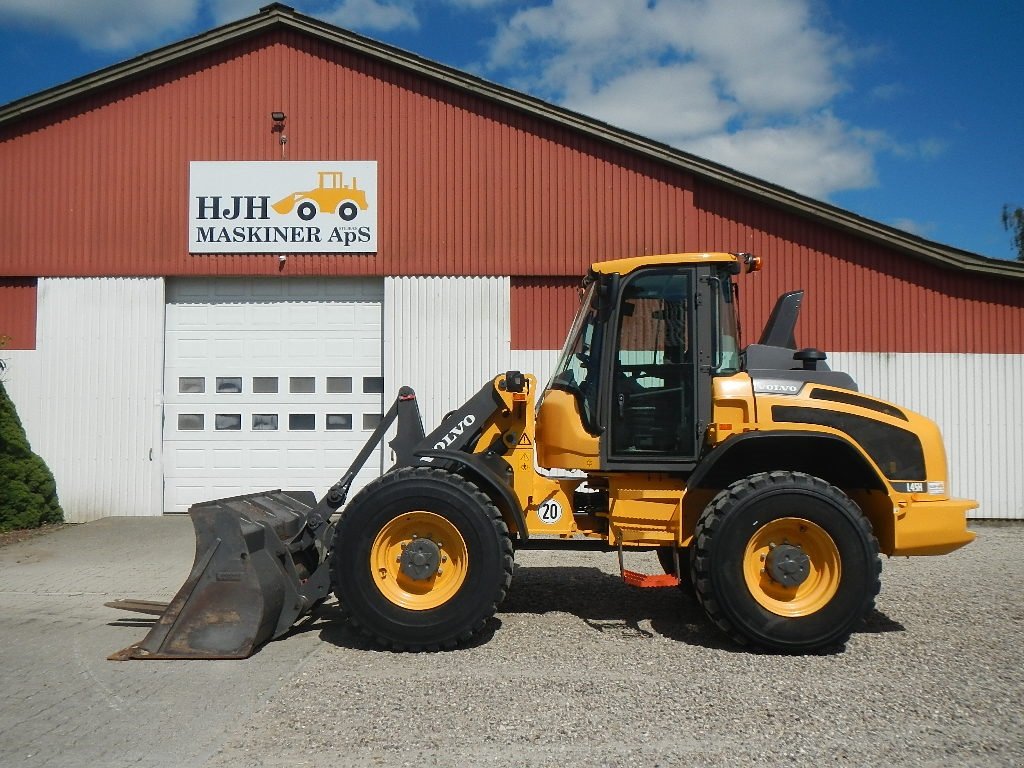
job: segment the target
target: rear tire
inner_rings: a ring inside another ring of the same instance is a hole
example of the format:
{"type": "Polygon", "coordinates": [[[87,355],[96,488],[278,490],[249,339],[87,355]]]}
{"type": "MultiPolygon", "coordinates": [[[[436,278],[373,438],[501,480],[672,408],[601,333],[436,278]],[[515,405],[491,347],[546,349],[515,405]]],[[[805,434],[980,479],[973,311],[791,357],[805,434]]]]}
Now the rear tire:
{"type": "Polygon", "coordinates": [[[450,649],[473,638],[483,629],[508,591],[513,571],[513,552],[508,530],[495,505],[469,480],[441,469],[418,467],[389,472],[363,489],[348,506],[337,524],[331,557],[334,588],[341,607],[355,629],[388,649],[413,651],[450,649]],[[416,563],[408,559],[406,549],[421,555],[416,563]]]}
{"type": "Polygon", "coordinates": [[[860,508],[840,490],[816,477],[797,472],[759,473],[731,484],[714,498],[697,521],[690,567],[695,591],[710,620],[735,640],[786,653],[804,653],[842,644],[872,609],[880,587],[880,564],[878,545],[870,525],[860,508]]]}

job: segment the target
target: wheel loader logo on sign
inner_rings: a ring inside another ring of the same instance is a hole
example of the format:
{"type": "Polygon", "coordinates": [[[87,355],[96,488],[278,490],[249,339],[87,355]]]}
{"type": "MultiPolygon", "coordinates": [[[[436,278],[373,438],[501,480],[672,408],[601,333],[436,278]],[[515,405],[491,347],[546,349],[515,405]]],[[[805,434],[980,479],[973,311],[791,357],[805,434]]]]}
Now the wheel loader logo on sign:
{"type": "Polygon", "coordinates": [[[346,222],[354,220],[359,212],[367,210],[368,206],[365,191],[358,188],[356,178],[347,187],[343,182],[343,173],[336,171],[321,171],[317,173],[318,183],[314,189],[292,193],[271,205],[274,211],[283,215],[289,214],[294,209],[299,218],[305,221],[311,221],[319,214],[337,214],[346,222]]]}
{"type": "Polygon", "coordinates": [[[189,252],[195,254],[239,253],[244,254],[273,253],[285,255],[296,253],[340,254],[377,252],[378,210],[378,162],[322,158],[308,161],[191,161],[189,165],[189,252]]]}

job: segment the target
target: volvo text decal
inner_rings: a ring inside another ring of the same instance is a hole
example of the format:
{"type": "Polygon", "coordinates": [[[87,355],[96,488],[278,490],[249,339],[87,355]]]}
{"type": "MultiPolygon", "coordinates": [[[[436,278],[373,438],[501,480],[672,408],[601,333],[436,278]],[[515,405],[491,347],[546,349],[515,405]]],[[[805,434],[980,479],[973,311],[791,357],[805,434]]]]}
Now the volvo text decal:
{"type": "Polygon", "coordinates": [[[367,253],[377,251],[377,165],[376,161],[256,162],[195,162],[190,162],[189,253],[367,253]]]}

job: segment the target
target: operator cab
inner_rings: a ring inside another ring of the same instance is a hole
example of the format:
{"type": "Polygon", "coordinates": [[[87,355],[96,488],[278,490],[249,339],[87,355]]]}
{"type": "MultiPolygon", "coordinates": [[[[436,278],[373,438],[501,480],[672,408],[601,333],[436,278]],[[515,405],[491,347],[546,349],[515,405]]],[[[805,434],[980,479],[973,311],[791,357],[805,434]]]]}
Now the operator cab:
{"type": "Polygon", "coordinates": [[[539,403],[537,421],[539,463],[544,467],[593,470],[640,469],[690,471],[695,464],[711,414],[711,377],[731,374],[740,370],[738,331],[733,275],[738,274],[743,257],[732,254],[710,253],[633,258],[595,264],[584,281],[580,307],[553,375],[539,403]]]}

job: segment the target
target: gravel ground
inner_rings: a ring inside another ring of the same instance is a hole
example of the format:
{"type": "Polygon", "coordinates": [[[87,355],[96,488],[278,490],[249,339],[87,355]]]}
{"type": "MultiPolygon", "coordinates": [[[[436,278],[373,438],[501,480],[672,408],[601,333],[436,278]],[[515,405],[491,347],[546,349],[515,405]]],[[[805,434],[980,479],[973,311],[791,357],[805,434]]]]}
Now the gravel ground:
{"type": "MultiPolygon", "coordinates": [[[[780,765],[1024,765],[1024,669],[1020,658],[1024,624],[1024,525],[978,525],[979,541],[947,557],[886,560],[876,612],[840,653],[785,658],[746,651],[729,644],[707,624],[695,599],[671,589],[637,591],[620,583],[612,554],[519,552],[512,591],[485,637],[472,647],[444,654],[405,654],[377,651],[351,632],[328,603],[318,620],[296,630],[303,635],[314,631],[325,642],[300,665],[296,676],[231,733],[207,766],[433,766],[472,765],[559,766],[780,765]]],[[[627,567],[657,571],[653,555],[633,556],[627,567]]]]}

